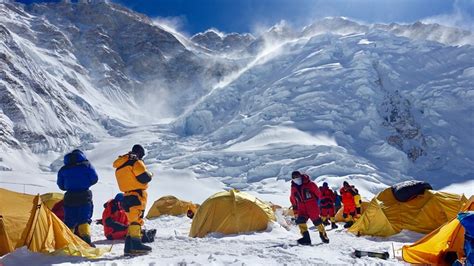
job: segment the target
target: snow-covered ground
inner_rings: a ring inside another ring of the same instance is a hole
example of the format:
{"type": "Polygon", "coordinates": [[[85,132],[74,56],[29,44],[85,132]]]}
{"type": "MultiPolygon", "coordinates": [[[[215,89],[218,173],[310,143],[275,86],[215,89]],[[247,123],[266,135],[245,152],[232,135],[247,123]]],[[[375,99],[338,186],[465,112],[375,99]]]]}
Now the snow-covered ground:
{"type": "MultiPolygon", "coordinates": [[[[311,233],[315,245],[310,247],[291,246],[300,235],[296,225],[291,225],[289,231],[277,223],[270,224],[266,232],[224,236],[212,234],[202,239],[188,237],[191,221],[186,217],[175,217],[166,216],[153,220],[146,220],[145,228],[157,228],[157,237],[152,246],[155,250],[149,255],[133,258],[123,258],[123,241],[107,241],[103,235],[102,226],[93,224],[92,229],[92,239],[99,247],[108,247],[112,245],[112,250],[102,258],[95,260],[66,257],[56,257],[32,253],[23,248],[5,256],[0,261],[5,265],[48,265],[52,264],[107,265],[147,264],[166,265],[284,265],[345,264],[401,264],[399,248],[404,244],[411,243],[420,238],[420,234],[405,232],[389,238],[365,237],[357,237],[340,229],[328,231],[331,244],[325,245],[321,244],[316,229],[312,226],[311,233]],[[392,255],[388,261],[372,258],[354,258],[353,253],[354,249],[377,251],[387,251],[392,255]]],[[[100,218],[103,209],[102,204],[118,192],[113,169],[111,165],[116,156],[127,151],[135,142],[152,143],[163,135],[153,126],[134,129],[126,137],[106,139],[93,145],[85,153],[96,168],[100,176],[99,183],[92,187],[95,205],[94,218],[100,218]]],[[[214,177],[204,178],[196,176],[193,172],[180,169],[176,170],[168,165],[155,162],[148,162],[150,170],[156,175],[150,185],[148,207],[159,197],[170,194],[186,200],[201,203],[209,196],[229,186],[214,177]]],[[[12,172],[0,171],[1,187],[31,194],[59,191],[55,183],[56,178],[54,173],[45,174],[32,168],[12,172]]],[[[268,178],[252,184],[244,190],[264,200],[284,206],[289,206],[289,181],[268,178]]],[[[315,142],[323,142],[334,145],[332,140],[324,138],[313,138],[303,135],[297,131],[285,130],[288,141],[315,142]]],[[[53,154],[39,158],[23,157],[13,152],[5,158],[16,162],[45,163],[53,160],[57,154],[53,154]]],[[[451,185],[448,190],[458,193],[472,194],[472,181],[455,187],[451,185]]],[[[285,143],[285,138],[280,138],[278,133],[270,130],[258,148],[265,148],[265,143],[270,143],[273,137],[285,143]]],[[[363,183],[356,178],[351,181],[360,188],[364,197],[370,199],[372,189],[363,188],[363,183]]],[[[244,150],[257,148],[251,140],[237,147],[244,150]]],[[[320,179],[336,184],[343,180],[339,177],[320,179]]],[[[199,147],[188,147],[190,151],[199,147]]],[[[385,186],[381,184],[380,189],[385,186]]]]}
{"type": "Polygon", "coordinates": [[[289,231],[275,223],[270,225],[267,231],[263,232],[228,236],[214,235],[203,238],[190,238],[188,235],[192,220],[186,217],[164,216],[146,223],[146,228],[157,228],[157,236],[154,243],[149,244],[153,247],[153,251],[150,255],[132,258],[123,258],[123,241],[111,241],[103,240],[102,227],[98,225],[93,225],[93,238],[99,247],[108,247],[112,246],[112,250],[102,258],[95,260],[90,260],[79,258],[47,256],[33,253],[23,249],[18,250],[4,257],[1,262],[7,265],[46,265],[50,264],[73,265],[167,265],[286,265],[369,264],[398,265],[402,264],[398,257],[400,253],[399,249],[403,244],[413,242],[422,235],[407,232],[403,232],[397,236],[385,239],[381,239],[366,237],[357,237],[338,229],[327,232],[330,239],[330,244],[322,244],[314,226],[310,229],[313,242],[313,246],[293,246],[294,240],[300,237],[297,226],[293,225],[289,231]],[[356,248],[360,250],[390,252],[390,259],[386,260],[365,257],[361,258],[354,258],[353,253],[356,248]],[[392,255],[395,249],[396,257],[392,255]]]}

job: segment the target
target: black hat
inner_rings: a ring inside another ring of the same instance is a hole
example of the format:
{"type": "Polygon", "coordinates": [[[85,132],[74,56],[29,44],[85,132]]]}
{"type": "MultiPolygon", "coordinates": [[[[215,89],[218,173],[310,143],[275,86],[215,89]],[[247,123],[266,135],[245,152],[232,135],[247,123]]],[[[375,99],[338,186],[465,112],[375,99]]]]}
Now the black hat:
{"type": "Polygon", "coordinates": [[[344,181],[343,184],[344,187],[349,186],[349,183],[346,181],[344,181]]]}
{"type": "Polygon", "coordinates": [[[132,149],[132,153],[138,156],[139,159],[142,159],[145,155],[145,151],[143,147],[141,145],[137,144],[135,145],[134,145],[132,149]]]}
{"type": "Polygon", "coordinates": [[[301,173],[298,171],[293,171],[291,175],[292,175],[292,179],[294,179],[300,177],[301,177],[301,173]]]}

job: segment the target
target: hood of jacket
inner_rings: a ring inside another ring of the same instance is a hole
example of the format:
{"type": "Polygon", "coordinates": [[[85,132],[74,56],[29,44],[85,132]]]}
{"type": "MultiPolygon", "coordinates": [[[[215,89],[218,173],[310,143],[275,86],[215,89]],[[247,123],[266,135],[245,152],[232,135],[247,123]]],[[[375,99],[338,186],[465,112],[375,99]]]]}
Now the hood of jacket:
{"type": "Polygon", "coordinates": [[[86,161],[87,161],[87,159],[85,155],[82,151],[79,150],[75,150],[70,153],[66,154],[64,157],[64,164],[67,165],[72,165],[86,161]]]}

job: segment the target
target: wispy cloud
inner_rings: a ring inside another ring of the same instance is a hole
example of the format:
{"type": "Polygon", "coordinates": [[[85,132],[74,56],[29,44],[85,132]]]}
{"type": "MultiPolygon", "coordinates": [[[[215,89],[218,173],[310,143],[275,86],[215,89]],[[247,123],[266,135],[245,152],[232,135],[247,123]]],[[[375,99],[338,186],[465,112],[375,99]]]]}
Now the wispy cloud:
{"type": "Polygon", "coordinates": [[[474,10],[474,0],[456,0],[453,4],[453,12],[451,13],[443,14],[423,19],[422,21],[426,23],[437,23],[442,25],[460,28],[468,30],[474,33],[474,19],[473,14],[468,11],[470,10],[474,10]]]}

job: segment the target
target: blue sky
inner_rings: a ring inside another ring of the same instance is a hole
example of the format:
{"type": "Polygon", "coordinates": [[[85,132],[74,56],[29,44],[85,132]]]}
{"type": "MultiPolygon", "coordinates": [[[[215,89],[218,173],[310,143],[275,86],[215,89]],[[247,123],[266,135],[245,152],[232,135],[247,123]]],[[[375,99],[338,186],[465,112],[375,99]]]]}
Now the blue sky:
{"type": "MultiPolygon", "coordinates": [[[[347,0],[111,0],[154,18],[159,17],[178,27],[182,31],[191,34],[203,31],[209,28],[216,28],[224,32],[253,32],[256,28],[270,26],[282,20],[286,20],[291,25],[299,27],[306,25],[318,18],[329,16],[343,16],[366,22],[412,22],[430,17],[436,22],[440,22],[472,29],[474,24],[474,0],[347,0]]],[[[34,0],[21,0],[21,2],[39,2],[34,0]]]]}

